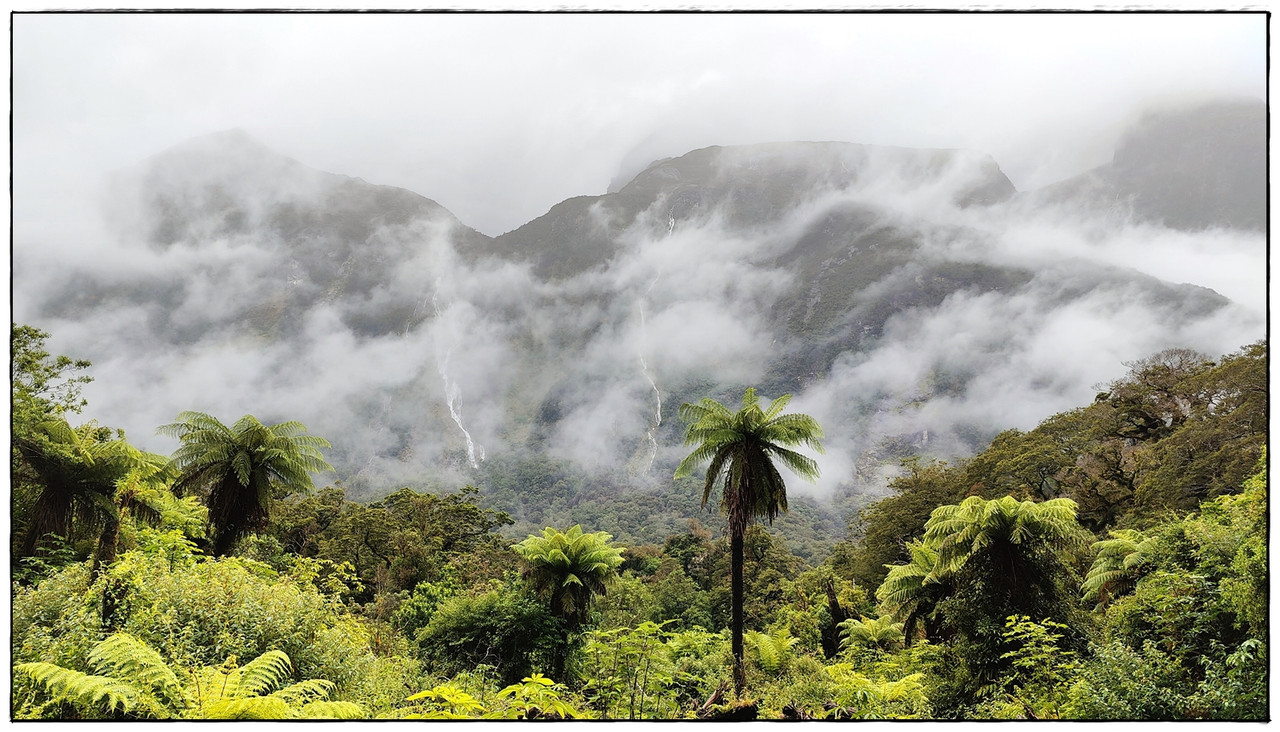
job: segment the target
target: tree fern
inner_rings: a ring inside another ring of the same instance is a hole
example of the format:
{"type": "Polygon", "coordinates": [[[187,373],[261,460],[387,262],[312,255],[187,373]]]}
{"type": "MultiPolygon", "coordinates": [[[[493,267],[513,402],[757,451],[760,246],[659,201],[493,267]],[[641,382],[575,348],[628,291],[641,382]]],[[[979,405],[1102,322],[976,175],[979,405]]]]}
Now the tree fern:
{"type": "Polygon", "coordinates": [[[885,615],[873,620],[863,617],[859,619],[848,619],[840,624],[841,642],[842,648],[873,647],[886,651],[902,645],[905,639],[903,631],[904,623],[895,621],[891,615],[885,615]]]}
{"type": "Polygon", "coordinates": [[[686,422],[685,444],[695,449],[677,465],[674,478],[688,477],[699,464],[707,463],[703,488],[702,505],[706,506],[716,488],[720,488],[722,512],[727,516],[730,539],[731,599],[731,643],[735,689],[740,697],[745,691],[743,589],[743,539],[747,526],[758,517],[766,517],[770,523],[789,508],[785,483],[774,463],[775,459],[806,480],[816,480],[820,470],[814,460],[793,450],[792,446],[806,446],[821,454],[824,434],[815,419],[804,414],[781,414],[792,397],[788,394],[773,400],[767,409],[762,409],[755,388],[747,388],[743,395],[740,409],[736,412],[710,398],[681,405],[679,417],[686,422]]]}
{"type": "Polygon", "coordinates": [[[1109,532],[1111,538],[1093,543],[1091,547],[1096,556],[1082,583],[1082,599],[1087,600],[1096,600],[1100,610],[1112,599],[1130,591],[1151,566],[1151,562],[1157,550],[1156,539],[1134,529],[1123,529],[1109,532]]]}
{"type": "Polygon", "coordinates": [[[959,504],[940,506],[933,511],[925,527],[924,541],[937,550],[937,559],[934,571],[930,573],[930,579],[937,580],[957,572],[973,557],[985,551],[998,547],[1030,548],[1038,542],[1071,543],[1080,541],[1081,533],[1076,520],[1076,504],[1068,498],[1058,498],[1043,502],[1019,501],[1010,496],[991,500],[972,495],[959,504]]]}
{"type": "Polygon", "coordinates": [[[578,524],[563,532],[547,527],[541,536],[532,535],[512,547],[526,562],[525,573],[539,593],[548,598],[553,612],[569,621],[571,626],[578,627],[587,621],[593,597],[605,594],[622,562],[621,551],[610,543],[612,536],[605,532],[585,533],[578,524]]]}
{"type": "Polygon", "coordinates": [[[164,464],[164,457],[139,451],[122,438],[113,436],[112,431],[92,422],[73,428],[64,418],[48,418],[36,424],[32,430],[14,437],[13,447],[22,464],[37,477],[40,493],[31,509],[21,554],[32,555],[38,541],[47,534],[67,537],[73,524],[99,525],[119,519],[114,498],[117,481],[134,469],[164,464]]]}
{"type": "Polygon", "coordinates": [[[324,460],[320,450],[330,446],[324,438],[305,434],[306,429],[300,422],[292,421],[270,426],[264,425],[251,415],[246,415],[229,428],[211,415],[198,412],[182,412],[177,422],[159,427],[158,433],[178,438],[181,444],[172,459],[179,476],[173,487],[179,495],[191,493],[204,497],[208,510],[215,555],[228,554],[235,541],[246,534],[259,531],[266,526],[272,501],[293,492],[309,493],[313,487],[311,473],[331,471],[332,467],[324,460]]]}

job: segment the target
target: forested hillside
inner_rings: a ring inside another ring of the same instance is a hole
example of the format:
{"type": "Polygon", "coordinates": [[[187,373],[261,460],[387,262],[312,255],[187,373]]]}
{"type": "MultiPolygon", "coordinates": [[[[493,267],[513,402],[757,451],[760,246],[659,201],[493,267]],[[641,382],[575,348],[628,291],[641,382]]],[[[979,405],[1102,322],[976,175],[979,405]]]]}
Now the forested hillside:
{"type": "Polygon", "coordinates": [[[1267,343],[1260,341],[1218,358],[1186,349],[1164,350],[1132,363],[1090,403],[1045,419],[1031,431],[1006,430],[969,459],[946,463],[907,458],[887,497],[850,515],[850,539],[832,543],[812,507],[786,494],[818,465],[785,445],[819,447],[844,425],[823,423],[747,392],[739,409],[690,398],[678,412],[685,439],[680,477],[607,505],[604,486],[556,467],[491,455],[488,464],[503,481],[484,495],[466,483],[396,488],[377,500],[352,501],[326,459],[343,434],[314,434],[298,421],[262,422],[250,415],[181,412],[159,427],[179,443],[172,456],[141,452],[117,428],[79,419],[93,364],[48,352],[45,332],[16,324],[12,332],[12,717],[19,719],[922,719],[1265,719],[1267,715],[1267,343]],[[636,527],[628,500],[649,502],[644,515],[671,516],[662,526],[636,527]],[[598,513],[599,523],[555,523],[566,505],[598,513]],[[674,515],[706,504],[700,519],[676,523],[674,515]],[[760,438],[770,442],[764,462],[755,457],[760,438]]]}

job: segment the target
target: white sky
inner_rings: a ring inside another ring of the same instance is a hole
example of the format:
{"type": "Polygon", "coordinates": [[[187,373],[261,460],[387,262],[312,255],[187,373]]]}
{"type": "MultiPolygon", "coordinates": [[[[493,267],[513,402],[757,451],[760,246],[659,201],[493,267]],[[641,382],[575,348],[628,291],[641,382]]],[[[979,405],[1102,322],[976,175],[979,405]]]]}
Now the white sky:
{"type": "Polygon", "coordinates": [[[13,16],[13,157],[15,229],[67,213],[58,203],[103,175],[194,136],[236,126],[309,166],[410,189],[443,204],[470,225],[492,236],[517,227],[569,196],[603,193],[617,173],[703,146],[783,140],[836,140],[920,147],[964,147],[990,152],[1020,189],[1035,188],[1106,161],[1117,132],[1140,105],[1201,94],[1266,95],[1266,20],[1263,14],[539,14],[311,15],[285,14],[21,14],[13,16]]]}

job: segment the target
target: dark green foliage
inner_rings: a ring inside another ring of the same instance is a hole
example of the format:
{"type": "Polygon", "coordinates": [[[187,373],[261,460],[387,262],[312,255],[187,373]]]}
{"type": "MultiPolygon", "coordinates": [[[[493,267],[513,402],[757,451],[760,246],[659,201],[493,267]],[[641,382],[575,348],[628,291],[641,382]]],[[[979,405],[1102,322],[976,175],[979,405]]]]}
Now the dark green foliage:
{"type": "Polygon", "coordinates": [[[411,595],[400,603],[390,619],[392,626],[406,637],[411,639],[417,637],[418,631],[429,623],[435,612],[444,601],[458,594],[457,582],[448,581],[440,583],[422,582],[414,590],[411,595]]]}
{"type": "Polygon", "coordinates": [[[1113,439],[1137,440],[1138,446],[1120,466],[1133,476],[1134,510],[1149,518],[1165,509],[1190,510],[1207,498],[1236,492],[1251,472],[1265,442],[1267,401],[1266,344],[1258,342],[1224,358],[1219,364],[1184,349],[1169,350],[1132,364],[1129,376],[1113,384],[1105,403],[1117,419],[1113,439]]]}
{"type": "Polygon", "coordinates": [[[479,507],[479,491],[468,485],[456,492],[436,495],[403,488],[376,502],[362,504],[347,500],[341,487],[329,487],[312,496],[293,496],[276,503],[269,532],[288,550],[301,555],[351,564],[363,587],[355,598],[362,603],[371,602],[377,592],[411,591],[421,583],[444,581],[451,565],[459,583],[466,585],[501,576],[510,567],[510,554],[495,530],[512,523],[508,514],[479,507]]]}
{"type": "Polygon", "coordinates": [[[21,555],[32,556],[40,538],[50,534],[61,537],[70,537],[73,525],[90,528],[102,526],[118,527],[119,511],[115,501],[117,483],[134,470],[160,471],[165,462],[164,457],[139,451],[116,434],[91,422],[74,429],[61,417],[51,417],[31,428],[30,432],[14,438],[15,450],[25,470],[34,477],[33,483],[38,493],[27,514],[26,536],[21,546],[21,555]]]}
{"type": "Polygon", "coordinates": [[[562,652],[564,622],[555,616],[541,603],[510,586],[490,590],[475,596],[459,596],[445,600],[436,610],[428,624],[417,633],[416,642],[422,655],[434,673],[448,676],[483,665],[494,666],[503,683],[515,683],[536,670],[549,668],[556,664],[562,652]]]}
{"type": "Polygon", "coordinates": [[[692,580],[684,570],[678,560],[669,556],[660,565],[651,584],[656,614],[659,618],[673,620],[672,628],[678,630],[690,629],[694,627],[710,628],[716,627],[712,620],[710,596],[692,580]]]}
{"type": "Polygon", "coordinates": [[[1079,680],[1071,691],[1072,700],[1066,711],[1072,718],[1102,720],[1171,720],[1180,717],[1182,689],[1185,685],[1185,670],[1173,659],[1150,643],[1137,650],[1117,642],[1096,650],[1093,659],[1082,669],[1079,680]]]}

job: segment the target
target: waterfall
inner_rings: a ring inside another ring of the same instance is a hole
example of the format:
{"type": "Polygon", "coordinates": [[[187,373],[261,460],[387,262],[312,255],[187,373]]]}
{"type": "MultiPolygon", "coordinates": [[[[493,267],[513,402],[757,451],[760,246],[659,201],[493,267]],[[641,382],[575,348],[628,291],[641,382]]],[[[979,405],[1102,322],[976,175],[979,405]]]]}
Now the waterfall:
{"type": "Polygon", "coordinates": [[[460,386],[450,378],[448,367],[454,345],[451,338],[447,346],[443,345],[439,326],[442,314],[438,302],[439,279],[437,279],[436,290],[431,297],[432,306],[435,312],[437,325],[435,346],[438,370],[444,384],[446,403],[451,417],[463,434],[466,442],[468,461],[473,468],[478,468],[479,462],[485,459],[484,447],[475,445],[472,437],[463,424],[460,386]]]}
{"type": "Polygon", "coordinates": [[[648,369],[644,354],[647,338],[645,314],[645,299],[658,280],[660,276],[654,279],[639,300],[638,305],[640,320],[640,343],[638,356],[642,374],[650,385],[654,393],[656,406],[646,434],[649,445],[649,458],[641,474],[647,474],[656,456],[657,451],[656,432],[662,421],[662,400],[660,391],[648,369]]]}

